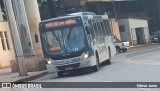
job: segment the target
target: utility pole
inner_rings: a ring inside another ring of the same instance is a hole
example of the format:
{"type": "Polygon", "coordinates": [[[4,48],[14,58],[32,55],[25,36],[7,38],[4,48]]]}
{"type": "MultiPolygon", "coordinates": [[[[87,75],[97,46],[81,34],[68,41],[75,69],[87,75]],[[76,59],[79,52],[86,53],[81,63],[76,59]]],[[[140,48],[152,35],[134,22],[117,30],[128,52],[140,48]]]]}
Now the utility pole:
{"type": "Polygon", "coordinates": [[[32,39],[29,26],[26,12],[24,4],[24,1],[22,0],[13,0],[14,4],[13,3],[14,7],[13,5],[15,11],[15,15],[17,16],[15,16],[18,23],[19,27],[23,27],[26,29],[24,30],[19,30],[22,31],[26,32],[27,37],[27,41],[23,41],[28,43],[25,44],[29,46],[26,47],[28,47],[30,51],[30,55],[33,55],[31,56],[35,55],[32,43],[33,43],[32,40],[32,39]]]}
{"type": "Polygon", "coordinates": [[[19,75],[22,76],[27,76],[28,75],[27,72],[26,65],[24,57],[22,48],[20,40],[17,26],[14,13],[11,0],[3,0],[5,6],[9,21],[10,25],[9,23],[10,26],[13,40],[14,43],[12,44],[14,44],[16,56],[19,69],[19,75]]]}
{"type": "Polygon", "coordinates": [[[116,9],[115,2],[116,1],[112,0],[113,7],[114,17],[116,20],[117,16],[116,9]]]}

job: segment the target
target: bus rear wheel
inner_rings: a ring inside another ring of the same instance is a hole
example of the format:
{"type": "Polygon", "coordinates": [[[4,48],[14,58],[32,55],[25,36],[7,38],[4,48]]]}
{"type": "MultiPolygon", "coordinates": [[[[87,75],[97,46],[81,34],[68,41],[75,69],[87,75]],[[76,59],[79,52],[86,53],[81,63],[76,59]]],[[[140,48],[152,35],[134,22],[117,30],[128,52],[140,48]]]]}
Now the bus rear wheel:
{"type": "Polygon", "coordinates": [[[116,51],[117,53],[121,53],[121,48],[118,46],[116,46],[116,51]]]}
{"type": "Polygon", "coordinates": [[[108,53],[109,57],[109,58],[106,62],[107,65],[111,65],[111,51],[109,46],[108,50],[109,48],[109,55],[108,53]]]}
{"type": "Polygon", "coordinates": [[[122,49],[122,52],[126,52],[128,50],[126,49],[122,49]]]}
{"type": "Polygon", "coordinates": [[[100,66],[99,62],[99,58],[97,53],[96,56],[96,64],[93,68],[93,70],[96,71],[94,72],[99,71],[100,66]]]}

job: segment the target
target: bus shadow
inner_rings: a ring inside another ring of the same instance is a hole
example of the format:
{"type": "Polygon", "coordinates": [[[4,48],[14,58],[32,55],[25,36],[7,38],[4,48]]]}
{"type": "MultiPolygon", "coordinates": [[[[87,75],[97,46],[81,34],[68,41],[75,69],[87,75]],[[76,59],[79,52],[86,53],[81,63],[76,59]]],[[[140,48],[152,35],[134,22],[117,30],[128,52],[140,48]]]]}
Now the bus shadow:
{"type": "MultiPolygon", "coordinates": [[[[78,70],[71,71],[64,73],[65,74],[61,77],[57,77],[60,78],[71,77],[82,76],[96,73],[91,67],[90,68],[76,69],[78,70]]],[[[103,63],[101,64],[100,65],[100,69],[99,72],[101,69],[105,69],[103,68],[107,66],[110,66],[104,63],[103,63]]],[[[110,63],[112,64],[116,63],[114,62],[110,63]]]]}
{"type": "Polygon", "coordinates": [[[83,68],[85,69],[76,69],[78,70],[70,71],[63,74],[65,75],[59,78],[69,77],[73,77],[86,75],[94,73],[92,69],[91,71],[91,68],[87,69],[83,68]]]}

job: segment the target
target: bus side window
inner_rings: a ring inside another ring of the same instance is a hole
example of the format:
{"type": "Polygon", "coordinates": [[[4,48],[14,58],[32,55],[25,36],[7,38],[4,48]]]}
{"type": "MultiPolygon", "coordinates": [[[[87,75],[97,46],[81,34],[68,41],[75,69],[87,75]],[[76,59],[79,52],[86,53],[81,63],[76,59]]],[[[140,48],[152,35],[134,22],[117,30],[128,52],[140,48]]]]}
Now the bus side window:
{"type": "Polygon", "coordinates": [[[96,21],[93,22],[93,26],[95,33],[96,37],[98,37],[98,34],[97,23],[96,21]]]}
{"type": "Polygon", "coordinates": [[[96,21],[96,24],[95,29],[97,30],[95,30],[97,37],[100,37],[100,32],[99,23],[100,22],[96,21]]]}
{"type": "Polygon", "coordinates": [[[100,21],[97,22],[98,28],[99,36],[103,36],[101,25],[100,21]]]}
{"type": "Polygon", "coordinates": [[[108,23],[107,25],[107,20],[103,20],[104,25],[106,33],[108,34],[106,35],[110,35],[109,30],[108,23]]]}
{"type": "Polygon", "coordinates": [[[101,24],[103,35],[104,36],[108,35],[107,34],[105,28],[104,22],[102,21],[101,20],[101,24]]]}
{"type": "Polygon", "coordinates": [[[93,27],[93,23],[92,20],[89,20],[88,23],[89,25],[89,29],[93,39],[94,37],[95,39],[95,32],[93,27]]]}

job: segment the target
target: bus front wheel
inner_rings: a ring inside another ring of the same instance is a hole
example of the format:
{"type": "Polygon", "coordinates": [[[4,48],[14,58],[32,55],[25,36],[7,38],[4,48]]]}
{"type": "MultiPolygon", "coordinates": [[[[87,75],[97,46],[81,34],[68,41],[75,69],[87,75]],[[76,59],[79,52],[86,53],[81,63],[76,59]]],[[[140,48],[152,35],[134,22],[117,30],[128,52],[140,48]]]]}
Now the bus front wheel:
{"type": "Polygon", "coordinates": [[[58,76],[58,77],[62,77],[63,76],[63,72],[57,72],[58,76]]]}

